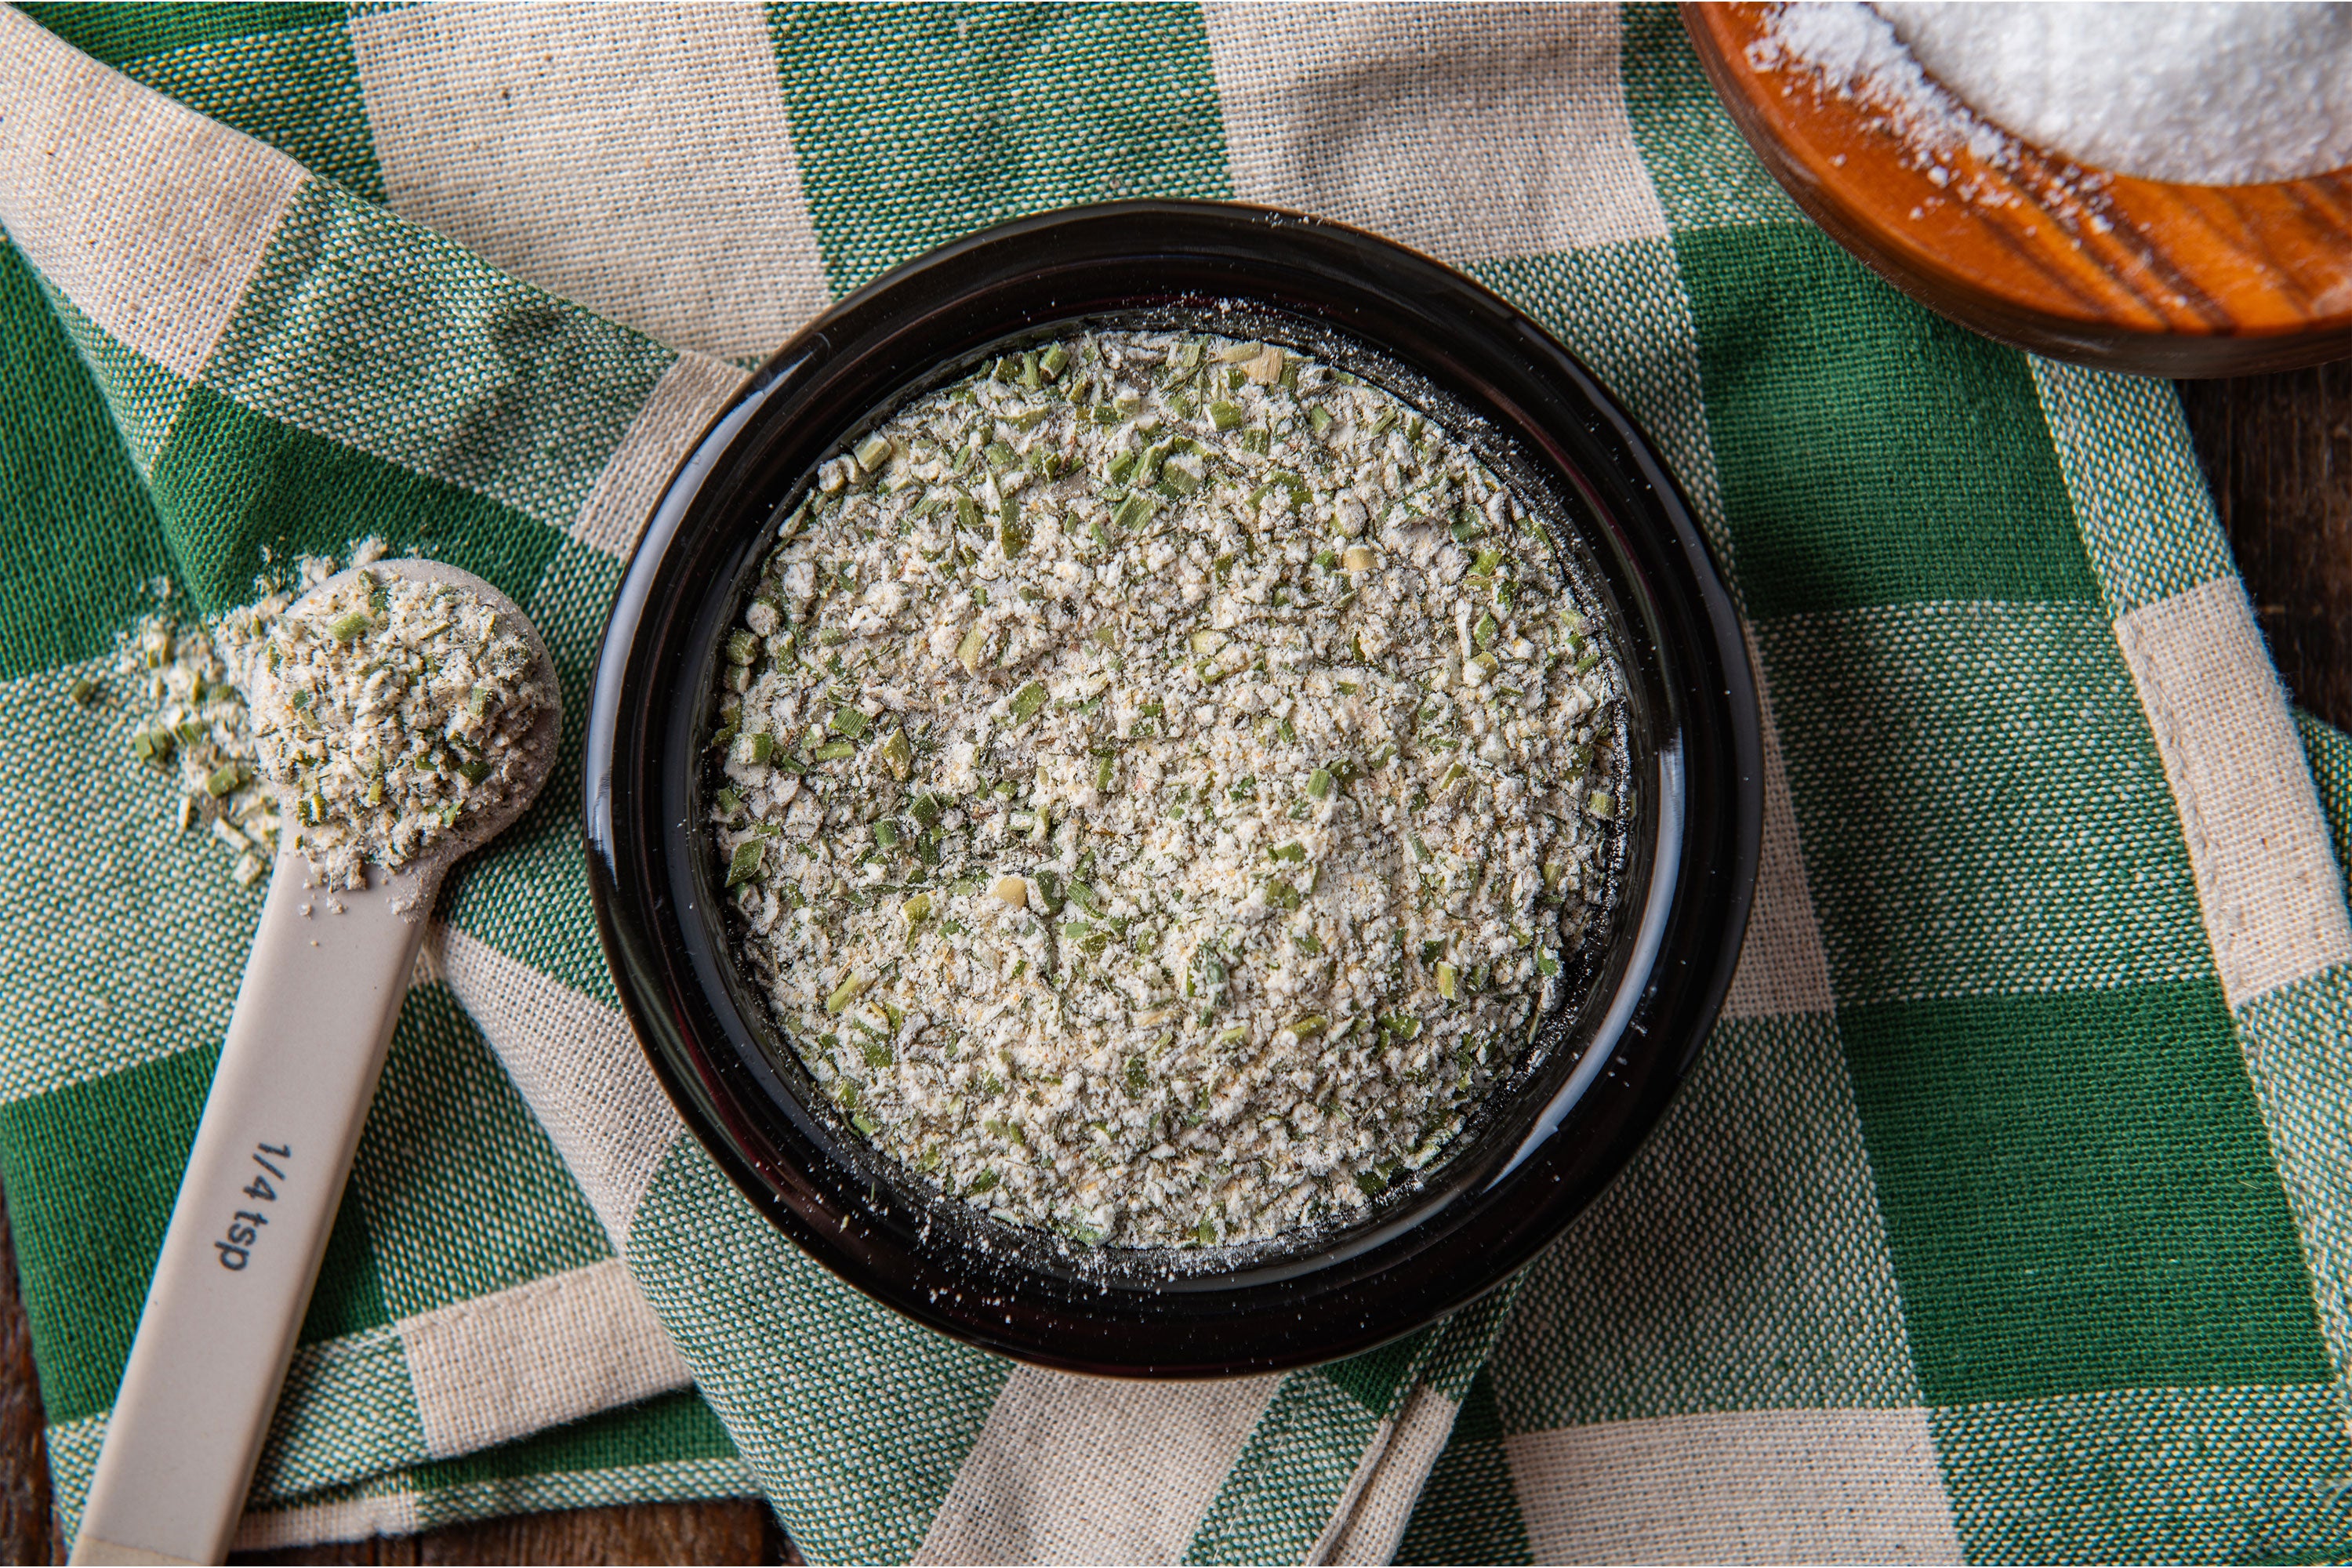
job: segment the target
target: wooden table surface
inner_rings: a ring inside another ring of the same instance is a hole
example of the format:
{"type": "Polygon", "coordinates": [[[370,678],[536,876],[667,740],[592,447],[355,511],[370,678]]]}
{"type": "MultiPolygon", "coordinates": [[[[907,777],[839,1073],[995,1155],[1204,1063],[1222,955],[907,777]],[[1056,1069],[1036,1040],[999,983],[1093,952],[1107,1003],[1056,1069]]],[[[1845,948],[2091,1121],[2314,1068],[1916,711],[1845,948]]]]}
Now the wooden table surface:
{"type": "MultiPolygon", "coordinates": [[[[2294,700],[2332,722],[2352,730],[2352,362],[2300,372],[2182,384],[2182,395],[2200,457],[2260,619],[2294,700]]],[[[523,1516],[396,1538],[317,1548],[249,1561],[378,1564],[498,1563],[777,1563],[798,1560],[767,1510],[754,1502],[629,1506],[523,1516]]],[[[0,1562],[63,1563],[49,1509],[41,1410],[11,1250],[0,1225],[0,1562]]]]}

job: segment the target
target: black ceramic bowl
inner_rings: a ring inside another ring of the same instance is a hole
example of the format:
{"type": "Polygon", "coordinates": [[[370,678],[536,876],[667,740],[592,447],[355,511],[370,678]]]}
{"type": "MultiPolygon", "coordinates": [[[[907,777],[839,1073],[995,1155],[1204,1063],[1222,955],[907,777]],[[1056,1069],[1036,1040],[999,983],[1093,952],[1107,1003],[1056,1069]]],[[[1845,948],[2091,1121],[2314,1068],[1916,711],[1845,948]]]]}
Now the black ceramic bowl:
{"type": "Polygon", "coordinates": [[[1566,1226],[1621,1169],[1661,1115],[1711,1024],[1735,964],[1759,858],[1760,758],[1755,691],[1739,630],[1689,510],[1645,439],[1597,381],[1525,315],[1450,268],[1370,234],[1268,209],[1201,204],[1129,203],[1063,211],[999,226],[924,256],[842,301],[776,353],[685,462],[651,521],[618,591],[596,677],[587,742],[586,837],[600,929],[622,997],[655,1069],[697,1136],[759,1209],[835,1274],[917,1321],[988,1349],[1065,1369],[1124,1375],[1198,1376],[1271,1370],[1349,1355],[1412,1331],[1503,1281],[1566,1226]],[[719,645],[787,510],[826,455],[894,407],[992,354],[1087,323],[1189,325],[1307,351],[1382,384],[1465,440],[1551,524],[1565,571],[1606,605],[1626,675],[1632,809],[1622,826],[1618,899],[1587,959],[1581,989],[1545,1019],[1531,1051],[1428,1171],[1346,1223],[1248,1247],[1180,1253],[1084,1247],[987,1218],[878,1155],[819,1093],[734,957],[705,804],[719,645]]]}

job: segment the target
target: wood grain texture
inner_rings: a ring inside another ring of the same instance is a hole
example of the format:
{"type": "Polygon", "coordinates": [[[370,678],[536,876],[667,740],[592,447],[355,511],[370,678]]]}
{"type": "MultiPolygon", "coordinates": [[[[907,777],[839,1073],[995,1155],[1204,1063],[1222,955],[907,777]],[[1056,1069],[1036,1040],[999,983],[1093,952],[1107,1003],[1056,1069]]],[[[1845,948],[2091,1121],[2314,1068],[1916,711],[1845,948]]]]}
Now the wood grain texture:
{"type": "MultiPolygon", "coordinates": [[[[2292,373],[2186,384],[2180,388],[2201,461],[2283,676],[2296,700],[2335,724],[2352,729],[2352,363],[2292,373]]],[[[639,1506],[520,1516],[404,1537],[340,1543],[292,1552],[240,1556],[239,1561],[341,1564],[773,1563],[799,1562],[768,1509],[747,1501],[639,1506]]],[[[49,1510],[39,1396],[5,1225],[0,1223],[0,1563],[62,1563],[49,1510]]]]}
{"type": "Polygon", "coordinates": [[[7,1228],[5,1194],[0,1194],[0,1560],[12,1563],[47,1563],[64,1561],[57,1550],[50,1504],[42,1405],[26,1319],[20,1292],[12,1232],[7,1228]]]}
{"type": "Polygon", "coordinates": [[[1851,251],[1904,291],[1958,322],[2032,351],[2105,368],[2180,377],[2230,375],[2308,365],[2352,354],[2352,169],[2290,182],[2235,186],[2183,185],[2088,169],[1978,120],[1974,144],[2000,149],[1985,159],[1958,139],[1929,153],[1893,126],[1883,110],[1821,84],[1817,74],[1757,46],[1776,5],[1683,5],[1680,13],[1703,67],[1739,131],[1801,207],[1851,251]]]}
{"type": "Polygon", "coordinates": [[[749,1501],[650,1504],[514,1516],[428,1531],[414,1537],[392,1537],[263,1553],[232,1553],[232,1563],[369,1564],[393,1568],[422,1568],[441,1564],[537,1564],[771,1563],[797,1561],[764,1505],[749,1501]]]}
{"type": "Polygon", "coordinates": [[[2180,385],[2184,406],[2221,519],[2284,681],[2294,701],[2338,728],[2352,730],[2352,363],[2338,363],[2294,372],[2180,385]]]}

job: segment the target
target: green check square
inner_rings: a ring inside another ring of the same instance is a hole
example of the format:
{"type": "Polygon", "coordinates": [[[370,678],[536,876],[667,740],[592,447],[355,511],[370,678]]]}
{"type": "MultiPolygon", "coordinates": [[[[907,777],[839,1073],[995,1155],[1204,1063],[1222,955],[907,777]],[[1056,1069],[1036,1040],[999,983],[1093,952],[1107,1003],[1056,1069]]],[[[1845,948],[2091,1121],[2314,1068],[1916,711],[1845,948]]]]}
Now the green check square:
{"type": "Polygon", "coordinates": [[[1391,1414],[1401,1389],[1413,1372],[1434,1331],[1423,1330],[1374,1350],[1318,1369],[1319,1374],[1379,1416],[1391,1414]]]}
{"type": "Polygon", "coordinates": [[[404,1319],[611,1258],[609,1240],[543,1131],[475,1025],[445,984],[412,985],[404,1001],[355,1161],[353,1187],[364,1203],[384,1292],[395,1317],[404,1319]]]}
{"type": "Polygon", "coordinates": [[[1964,993],[2116,985],[2204,976],[2213,973],[2186,847],[2167,779],[2111,626],[2098,604],[1909,605],[1790,617],[1757,626],[1833,991],[1841,1004],[1964,993]]]}
{"type": "MultiPolygon", "coordinates": [[[[184,1052],[0,1108],[0,1178],[5,1178],[28,1317],[41,1373],[45,1416],[53,1426],[104,1410],[113,1402],[217,1058],[216,1048],[184,1052]]],[[[373,1290],[363,1231],[338,1218],[330,1250],[350,1268],[312,1308],[303,1340],[383,1322],[381,1298],[373,1290]]]]}
{"type": "Polygon", "coordinates": [[[1622,7],[1622,77],[1627,113],[1642,158],[1671,228],[1678,232],[1711,227],[1804,223],[1801,214],[1742,139],[1708,85],[1674,5],[1639,3],[1622,7]]]}
{"type": "Polygon", "coordinates": [[[201,1047],[0,1108],[0,1180],[5,1182],[32,1340],[41,1373],[44,1415],[54,1425],[104,1410],[114,1399],[218,1052],[201,1047]]]}
{"type": "Polygon", "coordinates": [[[0,577],[0,679],[111,652],[118,631],[146,598],[147,583],[170,571],[152,505],[89,373],[45,299],[35,274],[14,246],[0,245],[0,557],[12,564],[0,577]]]}
{"type": "Polygon", "coordinates": [[[1910,303],[1814,229],[1774,226],[1678,233],[1675,246],[1692,307],[1725,510],[1749,612],[1759,620],[1794,613],[1927,601],[2097,601],[2099,596],[2023,358],[1910,303]]]}
{"type": "Polygon", "coordinates": [[[1503,1416],[1516,1432],[1719,1411],[1791,1408],[1886,1408],[1916,1405],[1920,1395],[1906,1344],[1902,1299],[1888,1255],[1835,1018],[1812,1014],[1719,1020],[1674,1106],[1625,1170],[1525,1272],[1525,1287],[1496,1354],[1494,1378],[1503,1416]]]}
{"type": "Polygon", "coordinates": [[[211,614],[248,601],[266,550],[281,565],[299,553],[339,554],[350,541],[380,532],[396,549],[411,549],[474,572],[517,597],[526,597],[565,536],[492,500],[254,413],[205,386],[194,389],[154,468],[154,487],[173,548],[201,609],[211,614]]]}
{"type": "Polygon", "coordinates": [[[1535,1558],[1519,1510],[1504,1447],[1505,1435],[1489,1374],[1482,1372],[1471,1384],[1461,1405],[1451,1434],[1424,1486],[1393,1560],[1399,1563],[1530,1563],[1535,1558]]]}
{"type": "Polygon", "coordinates": [[[36,2],[20,7],[29,17],[84,52],[118,69],[156,55],[342,23],[343,7],[316,4],[264,3],[233,5],[173,3],[169,0],[134,0],[128,4],[89,3],[86,0],[44,3],[36,2]]]}
{"type": "Polygon", "coordinates": [[[2138,1387],[2326,1384],[2332,1376],[2298,1240],[2218,984],[2200,982],[2098,991],[1917,1001],[1843,1008],[1840,1018],[1919,1380],[1930,1405],[1949,1405],[2138,1387]]]}
{"type": "Polygon", "coordinates": [[[375,1260],[362,1203],[354,1201],[348,1186],[338,1209],[298,1342],[309,1344],[382,1326],[391,1321],[375,1260]]]}
{"type": "MultiPolygon", "coordinates": [[[[0,1107],[0,1163],[42,1384],[44,1415],[52,1426],[102,1411],[113,1403],[219,1053],[206,1046],[0,1107]]],[[[389,1322],[362,1215],[347,1200],[338,1210],[320,1279],[299,1339],[305,1344],[389,1322]]]]}
{"type": "Polygon", "coordinates": [[[1937,1410],[1929,1418],[1957,1527],[1969,1561],[1976,1563],[2341,1563],[2352,1556],[2352,1456],[2336,1389],[2312,1384],[2288,1387],[2157,1388],[1937,1410]]]}
{"type": "Polygon", "coordinates": [[[1078,203],[1143,197],[1230,198],[1222,120],[1202,16],[1195,5],[776,5],[770,22],[808,205],[833,288],[846,293],[895,264],[968,232],[1027,213],[1078,203]]]}

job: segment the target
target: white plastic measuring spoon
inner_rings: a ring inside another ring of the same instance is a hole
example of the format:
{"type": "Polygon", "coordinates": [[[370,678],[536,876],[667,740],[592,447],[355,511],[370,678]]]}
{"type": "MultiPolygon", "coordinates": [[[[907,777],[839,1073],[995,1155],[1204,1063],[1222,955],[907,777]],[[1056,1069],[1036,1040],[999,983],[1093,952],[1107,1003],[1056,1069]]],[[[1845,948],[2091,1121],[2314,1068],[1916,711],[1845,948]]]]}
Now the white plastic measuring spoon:
{"type": "MultiPolygon", "coordinates": [[[[78,1563],[216,1563],[223,1561],[253,1475],[438,888],[449,865],[511,824],[534,799],[554,760],[562,715],[552,668],[538,631],[509,600],[478,577],[436,562],[397,559],[364,571],[468,589],[491,605],[502,630],[523,637],[548,705],[523,738],[509,794],[458,818],[449,835],[394,872],[371,866],[365,889],[328,889],[290,841],[279,852],[216,1069],[108,1428],[69,1561],[78,1563]]],[[[326,595],[353,576],[349,572],[311,591],[326,595]]],[[[293,803],[280,785],[281,813],[291,822],[293,803]]]]}

